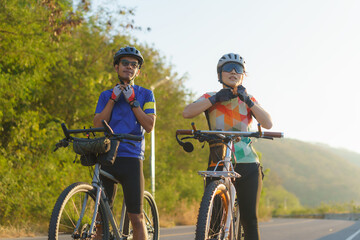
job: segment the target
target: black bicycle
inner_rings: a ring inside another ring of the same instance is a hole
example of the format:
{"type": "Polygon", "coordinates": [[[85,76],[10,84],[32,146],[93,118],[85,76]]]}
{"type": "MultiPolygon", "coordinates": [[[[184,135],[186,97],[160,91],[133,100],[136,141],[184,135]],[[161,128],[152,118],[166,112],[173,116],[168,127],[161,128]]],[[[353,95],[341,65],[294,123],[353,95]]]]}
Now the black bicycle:
{"type": "MultiPolygon", "coordinates": [[[[107,123],[103,121],[103,128],[80,129],[70,130],[66,128],[65,124],[62,124],[62,129],[66,137],[58,142],[54,151],[61,147],[68,147],[70,143],[73,143],[74,151],[81,155],[81,161],[83,165],[88,166],[94,165],[92,184],[81,182],[73,183],[62,192],[57,200],[52,213],[49,226],[48,239],[104,239],[129,240],[133,239],[133,233],[131,224],[127,212],[125,202],[123,201],[121,213],[120,223],[117,224],[100,179],[100,174],[108,178],[117,183],[119,182],[110,174],[100,169],[102,164],[107,164],[115,158],[117,147],[120,142],[131,144],[131,142],[125,140],[141,141],[143,137],[127,134],[115,134],[107,123]],[[105,137],[89,139],[90,138],[76,138],[69,135],[79,133],[88,133],[102,132],[107,133],[105,137]]],[[[144,194],[144,207],[143,212],[149,240],[159,240],[159,219],[158,210],[154,199],[150,193],[145,191],[144,194]]]]}

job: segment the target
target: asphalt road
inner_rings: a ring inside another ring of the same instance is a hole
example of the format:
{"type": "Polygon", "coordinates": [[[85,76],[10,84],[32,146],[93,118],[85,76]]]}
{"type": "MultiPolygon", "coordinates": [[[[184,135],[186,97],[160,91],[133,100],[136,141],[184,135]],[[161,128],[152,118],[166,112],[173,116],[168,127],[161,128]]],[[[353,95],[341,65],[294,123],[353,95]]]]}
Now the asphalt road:
{"type": "MultiPolygon", "coordinates": [[[[270,221],[260,223],[261,240],[335,240],[360,240],[360,221],[330,220],[308,219],[273,219],[270,221]]],[[[182,226],[173,228],[161,230],[161,240],[185,240],[194,239],[195,226],[182,226]]]]}
{"type": "MultiPolygon", "coordinates": [[[[261,239],[264,240],[340,240],[360,240],[360,221],[332,220],[308,219],[272,219],[271,221],[265,222],[261,222],[260,225],[261,239]]],[[[179,226],[172,228],[165,228],[161,229],[161,240],[189,240],[194,239],[195,226],[179,226]]],[[[17,240],[44,240],[48,238],[45,236],[42,237],[26,238],[17,238],[17,240]]],[[[9,239],[1,239],[5,240],[9,239]]]]}

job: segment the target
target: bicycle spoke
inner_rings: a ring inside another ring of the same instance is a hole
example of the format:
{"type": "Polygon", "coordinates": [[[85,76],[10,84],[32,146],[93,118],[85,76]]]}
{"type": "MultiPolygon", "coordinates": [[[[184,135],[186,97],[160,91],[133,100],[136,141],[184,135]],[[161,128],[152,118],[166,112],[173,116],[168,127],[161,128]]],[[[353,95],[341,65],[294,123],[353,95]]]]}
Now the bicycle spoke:
{"type": "MultiPolygon", "coordinates": [[[[69,214],[67,210],[65,208],[64,210],[68,218],[71,222],[74,228],[76,226],[69,214]]],[[[67,226],[63,224],[62,224],[60,225],[67,226]]]]}
{"type": "MultiPolygon", "coordinates": [[[[95,200],[92,189],[94,188],[90,185],[85,183],[74,183],[63,191],[55,205],[52,215],[49,228],[49,239],[59,239],[58,234],[66,234],[68,239],[73,239],[88,238],[91,236],[88,236],[94,212],[95,200]]],[[[109,239],[109,226],[104,214],[105,214],[104,206],[100,203],[99,208],[100,217],[97,221],[102,227],[101,235],[103,239],[109,239]]],[[[95,236],[98,234],[94,231],[95,236]]]]}

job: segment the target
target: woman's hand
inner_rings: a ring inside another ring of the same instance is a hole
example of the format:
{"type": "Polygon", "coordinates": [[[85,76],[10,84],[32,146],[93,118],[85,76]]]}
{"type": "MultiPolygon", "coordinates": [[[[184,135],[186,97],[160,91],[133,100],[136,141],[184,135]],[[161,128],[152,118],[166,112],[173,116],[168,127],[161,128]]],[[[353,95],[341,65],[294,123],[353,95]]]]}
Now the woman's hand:
{"type": "Polygon", "coordinates": [[[218,102],[221,102],[230,100],[237,97],[237,95],[234,95],[231,89],[227,88],[223,88],[214,95],[207,99],[211,100],[210,101],[212,105],[213,105],[218,102]]]}
{"type": "Polygon", "coordinates": [[[237,92],[236,90],[238,97],[239,95],[240,100],[246,103],[249,108],[253,107],[254,106],[254,102],[251,99],[247,93],[246,88],[241,85],[237,87],[237,92]]]}

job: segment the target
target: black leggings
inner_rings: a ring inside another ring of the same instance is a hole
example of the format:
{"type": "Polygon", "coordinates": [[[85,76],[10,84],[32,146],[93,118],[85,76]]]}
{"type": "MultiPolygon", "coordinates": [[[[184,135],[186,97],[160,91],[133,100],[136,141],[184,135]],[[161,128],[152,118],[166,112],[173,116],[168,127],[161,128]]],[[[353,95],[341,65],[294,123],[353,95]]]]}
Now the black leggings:
{"type": "MultiPolygon", "coordinates": [[[[260,235],[258,225],[258,208],[259,202],[262,186],[262,182],[263,176],[262,169],[259,163],[240,163],[235,165],[235,171],[241,175],[241,178],[235,179],[234,185],[236,189],[238,202],[240,211],[240,216],[241,224],[244,230],[245,237],[244,240],[260,240],[260,235]]],[[[214,170],[214,167],[209,167],[208,170],[214,170]]],[[[223,169],[219,165],[218,170],[223,169]]],[[[207,185],[209,182],[207,180],[207,185]]]]}
{"type": "Polygon", "coordinates": [[[262,185],[263,173],[260,164],[256,163],[240,163],[235,166],[235,171],[241,175],[242,177],[235,180],[234,184],[237,192],[237,196],[240,212],[240,216],[241,224],[244,230],[245,235],[244,240],[260,240],[260,235],[258,225],[258,209],[262,185]]]}
{"type": "MultiPolygon", "coordinates": [[[[123,192],[127,209],[129,213],[140,214],[143,208],[144,186],[143,163],[142,159],[135,158],[117,157],[115,161],[113,166],[102,166],[103,170],[111,174],[122,184],[123,192]]],[[[109,179],[101,175],[100,178],[102,182],[105,189],[106,196],[109,198],[109,202],[111,206],[113,202],[116,195],[117,189],[117,184],[109,179]]]]}

